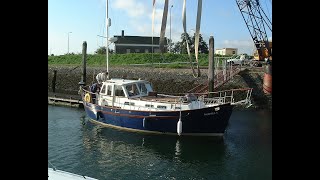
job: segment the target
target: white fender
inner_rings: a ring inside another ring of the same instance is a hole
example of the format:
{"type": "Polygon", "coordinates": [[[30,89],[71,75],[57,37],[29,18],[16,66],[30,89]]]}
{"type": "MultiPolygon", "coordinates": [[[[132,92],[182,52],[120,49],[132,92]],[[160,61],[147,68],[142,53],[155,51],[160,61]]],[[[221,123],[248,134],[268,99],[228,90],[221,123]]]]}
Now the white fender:
{"type": "Polygon", "coordinates": [[[177,132],[179,136],[181,135],[182,131],[182,122],[180,117],[179,120],[177,124],[177,132]]]}
{"type": "Polygon", "coordinates": [[[143,126],[145,129],[145,118],[143,118],[143,126]]]}

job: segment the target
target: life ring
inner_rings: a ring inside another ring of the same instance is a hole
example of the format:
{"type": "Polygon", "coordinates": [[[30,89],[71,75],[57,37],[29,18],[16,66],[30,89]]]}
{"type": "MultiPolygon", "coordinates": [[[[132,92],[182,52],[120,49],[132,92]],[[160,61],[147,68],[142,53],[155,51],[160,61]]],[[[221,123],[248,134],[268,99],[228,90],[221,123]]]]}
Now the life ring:
{"type": "Polygon", "coordinates": [[[84,99],[86,102],[91,102],[91,97],[89,93],[86,93],[84,99]]]}

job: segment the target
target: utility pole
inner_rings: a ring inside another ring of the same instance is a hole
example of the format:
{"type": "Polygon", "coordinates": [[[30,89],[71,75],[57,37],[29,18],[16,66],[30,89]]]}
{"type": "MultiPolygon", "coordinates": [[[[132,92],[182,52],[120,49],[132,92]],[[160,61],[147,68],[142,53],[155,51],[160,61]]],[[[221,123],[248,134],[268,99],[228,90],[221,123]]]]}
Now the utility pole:
{"type": "Polygon", "coordinates": [[[69,54],[69,34],[73,32],[68,32],[68,50],[67,54],[69,54]]]}

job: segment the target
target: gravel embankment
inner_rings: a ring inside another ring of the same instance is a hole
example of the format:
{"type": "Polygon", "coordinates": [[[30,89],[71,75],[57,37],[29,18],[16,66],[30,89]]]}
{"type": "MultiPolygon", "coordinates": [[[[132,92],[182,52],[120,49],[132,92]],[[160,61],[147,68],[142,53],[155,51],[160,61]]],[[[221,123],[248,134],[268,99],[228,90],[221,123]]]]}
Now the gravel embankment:
{"type": "MultiPolygon", "coordinates": [[[[201,77],[197,78],[193,77],[191,69],[171,69],[147,67],[130,67],[113,67],[109,69],[110,74],[110,78],[116,78],[139,79],[139,78],[147,80],[151,82],[155,91],[162,93],[183,93],[187,92],[197,85],[206,83],[208,79],[207,73],[208,69],[201,69],[201,77]]],[[[249,87],[253,88],[252,96],[253,100],[253,104],[252,108],[257,109],[272,109],[272,97],[264,95],[262,90],[263,76],[263,69],[254,69],[250,70],[246,70],[241,72],[226,84],[216,90],[221,90],[233,88],[245,88],[249,87]]],[[[77,95],[79,88],[78,84],[81,80],[82,68],[81,66],[48,66],[48,95],[52,95],[52,88],[53,70],[57,70],[56,85],[56,93],[72,95],[77,95]]],[[[88,85],[95,81],[95,75],[106,70],[106,67],[87,67],[87,76],[86,81],[88,85]]]]}

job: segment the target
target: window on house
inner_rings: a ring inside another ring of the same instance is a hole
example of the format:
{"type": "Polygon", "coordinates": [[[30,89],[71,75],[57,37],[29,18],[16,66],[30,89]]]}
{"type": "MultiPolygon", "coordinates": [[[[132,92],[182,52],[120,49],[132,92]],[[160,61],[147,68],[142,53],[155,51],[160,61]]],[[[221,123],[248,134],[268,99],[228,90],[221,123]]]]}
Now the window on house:
{"type": "Polygon", "coordinates": [[[130,53],[130,49],[126,49],[126,53],[130,53]]]}
{"type": "Polygon", "coordinates": [[[158,48],[154,48],[154,52],[156,53],[160,53],[160,49],[158,48]]]}
{"type": "Polygon", "coordinates": [[[149,50],[147,49],[145,49],[145,53],[149,53],[149,50]]]}
{"type": "Polygon", "coordinates": [[[139,53],[140,51],[140,49],[135,49],[135,52],[139,53]]]}
{"type": "Polygon", "coordinates": [[[232,51],[232,54],[235,54],[235,51],[232,51]]]}

